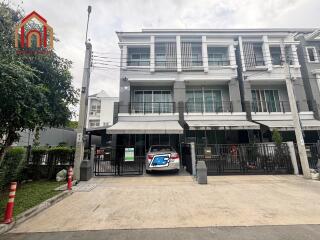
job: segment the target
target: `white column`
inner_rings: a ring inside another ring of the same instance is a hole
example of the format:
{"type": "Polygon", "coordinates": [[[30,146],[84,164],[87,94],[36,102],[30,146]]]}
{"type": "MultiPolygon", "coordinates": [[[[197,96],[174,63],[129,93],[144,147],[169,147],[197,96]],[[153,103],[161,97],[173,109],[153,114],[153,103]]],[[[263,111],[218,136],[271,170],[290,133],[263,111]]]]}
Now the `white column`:
{"type": "Polygon", "coordinates": [[[240,35],[238,38],[238,40],[240,53],[242,66],[242,71],[245,72],[246,70],[244,55],[243,49],[242,38],[240,35]]]}
{"type": "Polygon", "coordinates": [[[123,69],[126,69],[127,67],[127,53],[128,55],[127,47],[128,46],[124,45],[122,47],[122,62],[121,60],[122,65],[121,65],[123,69]]]}
{"type": "Polygon", "coordinates": [[[297,49],[295,45],[293,43],[291,46],[292,55],[293,63],[294,67],[298,68],[300,67],[297,53],[297,49]]]}
{"type": "Polygon", "coordinates": [[[299,175],[299,171],[297,162],[295,150],[293,142],[287,142],[287,144],[289,151],[292,165],[294,170],[294,174],[297,175],[299,175]]]}
{"type": "Polygon", "coordinates": [[[180,72],[182,71],[182,65],[181,61],[182,63],[181,52],[181,43],[180,36],[176,36],[176,43],[177,59],[177,71],[180,72]]]}
{"type": "Polygon", "coordinates": [[[155,70],[155,38],[156,37],[152,36],[150,38],[150,72],[154,72],[155,70]]]}
{"type": "Polygon", "coordinates": [[[202,60],[203,62],[204,72],[208,72],[208,59],[207,44],[206,36],[202,36],[202,60]]]}
{"type": "Polygon", "coordinates": [[[268,69],[268,71],[271,71],[272,70],[272,66],[270,50],[269,47],[268,38],[265,34],[265,36],[263,36],[263,44],[262,49],[263,47],[263,53],[265,64],[268,69]]]}
{"type": "Polygon", "coordinates": [[[232,68],[236,68],[236,62],[235,49],[233,44],[230,44],[228,48],[229,57],[230,65],[232,68]]]}

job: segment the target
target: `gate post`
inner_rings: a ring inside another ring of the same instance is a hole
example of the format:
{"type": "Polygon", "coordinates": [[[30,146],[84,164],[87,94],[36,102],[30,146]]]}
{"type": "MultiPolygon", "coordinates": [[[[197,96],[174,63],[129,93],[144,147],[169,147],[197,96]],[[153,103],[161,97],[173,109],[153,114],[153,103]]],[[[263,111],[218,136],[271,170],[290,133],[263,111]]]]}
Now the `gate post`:
{"type": "Polygon", "coordinates": [[[190,144],[191,157],[192,163],[192,175],[195,176],[196,176],[196,159],[195,148],[195,144],[196,143],[192,142],[190,144]]]}
{"type": "Polygon", "coordinates": [[[294,171],[294,173],[295,175],[299,175],[299,173],[297,161],[296,157],[295,150],[293,142],[287,142],[287,145],[289,149],[290,157],[294,171]]]}

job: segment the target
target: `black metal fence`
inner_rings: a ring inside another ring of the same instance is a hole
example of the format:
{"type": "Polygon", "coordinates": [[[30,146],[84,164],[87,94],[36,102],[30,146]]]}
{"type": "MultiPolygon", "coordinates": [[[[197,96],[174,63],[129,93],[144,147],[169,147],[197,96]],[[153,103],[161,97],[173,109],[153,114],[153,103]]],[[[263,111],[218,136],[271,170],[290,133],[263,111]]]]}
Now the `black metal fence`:
{"type": "Polygon", "coordinates": [[[238,145],[233,145],[216,144],[212,145],[195,145],[196,155],[196,161],[205,161],[208,169],[208,175],[238,174],[291,174],[293,171],[289,150],[287,145],[276,146],[271,144],[238,145]]]}
{"type": "MultiPolygon", "coordinates": [[[[309,143],[305,144],[306,151],[309,165],[309,168],[316,169],[317,169],[317,165],[320,158],[320,143],[309,143]]],[[[296,143],[295,145],[295,149],[297,161],[298,163],[299,173],[302,174],[302,170],[299,153],[298,148],[296,143]]]]}
{"type": "Polygon", "coordinates": [[[56,174],[63,169],[67,169],[70,166],[74,166],[74,151],[65,152],[61,153],[62,152],[53,151],[33,152],[31,147],[27,147],[27,161],[28,173],[32,178],[37,179],[46,178],[51,179],[55,178],[56,174]]]}
{"type": "Polygon", "coordinates": [[[145,156],[141,156],[137,153],[134,147],[134,158],[125,158],[125,152],[126,148],[131,148],[129,147],[119,146],[115,146],[101,150],[97,150],[94,161],[94,172],[95,176],[121,175],[139,175],[143,174],[145,158],[145,156]]]}

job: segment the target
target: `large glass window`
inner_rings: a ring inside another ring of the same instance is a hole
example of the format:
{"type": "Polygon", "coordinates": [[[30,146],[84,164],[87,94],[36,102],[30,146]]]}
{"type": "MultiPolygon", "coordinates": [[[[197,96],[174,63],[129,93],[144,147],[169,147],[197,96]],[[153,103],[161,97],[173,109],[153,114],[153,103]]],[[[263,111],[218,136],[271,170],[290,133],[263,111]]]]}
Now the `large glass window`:
{"type": "Polygon", "coordinates": [[[262,43],[252,42],[244,42],[243,45],[243,49],[245,61],[245,65],[248,69],[257,67],[258,66],[263,66],[265,65],[262,48],[262,43]]]}
{"type": "Polygon", "coordinates": [[[128,47],[128,53],[127,62],[127,66],[149,66],[150,64],[150,47],[128,47]]]}
{"type": "Polygon", "coordinates": [[[186,70],[189,70],[193,68],[191,67],[196,67],[203,66],[202,55],[202,43],[200,42],[190,42],[182,41],[181,46],[182,63],[182,67],[186,70]]]}
{"type": "Polygon", "coordinates": [[[282,65],[282,63],[281,48],[279,47],[270,47],[270,51],[272,63],[274,65],[282,65]]]}
{"type": "Polygon", "coordinates": [[[134,92],[133,102],[131,104],[131,111],[135,113],[169,113],[173,112],[173,105],[172,100],[171,91],[165,90],[138,90],[134,92]]]}
{"type": "Polygon", "coordinates": [[[159,68],[164,68],[168,69],[172,68],[176,68],[177,61],[176,50],[176,43],[174,42],[160,42],[155,44],[155,66],[159,68]]]}
{"type": "Polygon", "coordinates": [[[226,47],[208,47],[208,62],[209,66],[226,66],[230,65],[229,57],[228,52],[228,48],[226,47]]]}
{"type": "Polygon", "coordinates": [[[187,102],[186,104],[187,112],[221,112],[224,110],[223,108],[221,92],[220,90],[208,89],[194,89],[190,90],[186,91],[187,102]]]}
{"type": "Polygon", "coordinates": [[[252,111],[255,112],[280,112],[283,110],[281,104],[278,90],[252,90],[252,100],[253,98],[252,107],[252,111]]]}

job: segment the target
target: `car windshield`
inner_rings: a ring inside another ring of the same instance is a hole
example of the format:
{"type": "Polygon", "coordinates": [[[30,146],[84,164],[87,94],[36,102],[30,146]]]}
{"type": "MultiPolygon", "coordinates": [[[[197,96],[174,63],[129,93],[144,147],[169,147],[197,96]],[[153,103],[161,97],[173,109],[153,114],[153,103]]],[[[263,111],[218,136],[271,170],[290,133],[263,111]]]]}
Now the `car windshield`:
{"type": "Polygon", "coordinates": [[[170,146],[153,146],[150,148],[150,152],[161,152],[174,151],[174,149],[170,146]]]}

